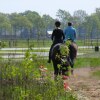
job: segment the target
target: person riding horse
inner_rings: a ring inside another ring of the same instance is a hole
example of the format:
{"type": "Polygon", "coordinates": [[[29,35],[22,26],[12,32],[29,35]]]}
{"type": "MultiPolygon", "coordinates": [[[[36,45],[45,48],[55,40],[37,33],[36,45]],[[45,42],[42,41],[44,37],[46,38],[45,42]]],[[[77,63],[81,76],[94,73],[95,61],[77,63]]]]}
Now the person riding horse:
{"type": "MultiPolygon", "coordinates": [[[[70,49],[70,53],[71,65],[72,69],[74,65],[74,59],[77,53],[77,47],[76,42],[76,33],[77,35],[76,30],[73,26],[73,23],[72,22],[68,22],[68,26],[64,29],[65,39],[64,41],[70,40],[71,42],[71,44],[69,48],[70,49]],[[76,53],[72,53],[75,52],[76,52],[76,53]]],[[[72,72],[73,74],[73,69],[72,72]]]]}
{"type": "Polygon", "coordinates": [[[63,42],[65,38],[65,36],[62,29],[60,27],[61,23],[58,21],[56,21],[55,23],[55,27],[57,28],[54,29],[52,34],[51,37],[53,43],[52,44],[49,52],[49,56],[48,63],[52,62],[51,61],[51,51],[54,45],[58,44],[59,43],[63,43],[63,42]]]}

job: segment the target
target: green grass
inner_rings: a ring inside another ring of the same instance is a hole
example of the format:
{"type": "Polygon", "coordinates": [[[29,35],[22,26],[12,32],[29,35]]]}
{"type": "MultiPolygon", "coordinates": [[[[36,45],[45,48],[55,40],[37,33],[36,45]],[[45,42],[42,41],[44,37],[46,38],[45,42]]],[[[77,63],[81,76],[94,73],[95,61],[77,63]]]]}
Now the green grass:
{"type": "MultiPolygon", "coordinates": [[[[17,47],[26,48],[30,46],[39,47],[50,47],[52,43],[52,40],[51,39],[47,39],[39,40],[37,39],[38,40],[34,39],[26,40],[28,39],[24,40],[18,39],[16,40],[0,40],[3,41],[5,43],[6,47],[9,47],[11,44],[11,47],[17,47]]],[[[97,44],[96,40],[92,42],[92,45],[90,40],[86,41],[88,40],[83,41],[85,40],[77,40],[76,42],[78,46],[92,46],[90,45],[96,46],[97,44]]],[[[100,41],[98,41],[98,45],[100,45],[100,41]]]]}
{"type": "Polygon", "coordinates": [[[95,77],[96,77],[100,79],[100,70],[94,72],[91,74],[95,77]]]}
{"type": "Polygon", "coordinates": [[[75,61],[75,68],[86,67],[100,67],[100,58],[77,58],[75,61]]]}
{"type": "MultiPolygon", "coordinates": [[[[7,53],[5,52],[10,53],[17,53],[15,52],[22,53],[27,51],[25,50],[0,50],[1,55],[3,53],[7,53]]],[[[48,49],[49,50],[42,49],[44,50],[38,49],[34,49],[30,52],[48,52],[50,50],[48,49]]]]}
{"type": "MultiPolygon", "coordinates": [[[[39,67],[39,66],[43,65],[43,66],[48,68],[48,72],[53,72],[53,67],[52,63],[47,63],[47,59],[43,59],[45,58],[43,56],[40,60],[40,58],[35,58],[35,56],[31,56],[34,58],[31,62],[30,57],[28,58],[29,55],[28,54],[26,55],[27,59],[17,60],[10,60],[9,58],[9,61],[4,59],[1,59],[0,62],[0,69],[1,79],[5,78],[8,81],[2,80],[0,90],[1,90],[0,92],[1,98],[3,95],[1,94],[5,93],[4,100],[9,100],[13,99],[18,100],[24,100],[26,98],[28,100],[29,97],[31,99],[29,100],[33,100],[34,97],[35,99],[36,100],[54,100],[49,98],[53,98],[55,97],[59,99],[55,99],[58,100],[77,100],[77,97],[72,93],[71,92],[66,94],[63,91],[62,84],[60,83],[59,85],[57,82],[57,88],[55,88],[55,83],[51,80],[49,79],[47,84],[40,84],[39,81],[32,81],[33,77],[31,77],[31,76],[36,74],[37,77],[38,73],[36,73],[39,67]],[[2,85],[2,81],[3,82],[7,84],[3,84],[2,85]],[[8,84],[6,83],[9,82],[8,83],[10,84],[8,84]],[[13,83],[9,83],[10,82],[12,82],[13,83]],[[60,96],[62,98],[59,98],[60,96]],[[63,94],[61,93],[63,92],[63,94]],[[34,71],[34,74],[33,73],[34,71]],[[4,73],[6,74],[3,74],[4,73]],[[19,79],[21,80],[18,80],[19,79]],[[22,99],[19,99],[20,98],[22,99]],[[47,99],[44,99],[45,98],[47,99]]],[[[100,58],[77,58],[75,62],[75,68],[86,67],[99,67],[100,65],[100,58]]],[[[96,71],[98,72],[94,72],[93,75],[96,76],[100,77],[100,71],[96,71]]]]}
{"type": "MultiPolygon", "coordinates": [[[[75,61],[75,66],[74,64],[75,67],[74,68],[89,67],[100,67],[100,58],[77,58],[75,61]]],[[[47,63],[47,59],[40,58],[42,59],[38,59],[39,65],[43,65],[49,69],[47,70],[49,70],[53,71],[53,67],[52,63],[47,63]]],[[[14,59],[16,60],[12,59],[12,63],[14,63],[18,64],[18,62],[20,66],[20,63],[24,60],[22,59],[18,60],[20,59],[14,59]]],[[[3,66],[5,63],[6,61],[7,63],[7,59],[5,60],[2,59],[0,62],[0,66],[1,64],[3,66]]]]}
{"type": "Polygon", "coordinates": [[[15,40],[17,41],[11,40],[2,40],[5,44],[6,46],[4,47],[13,47],[26,48],[31,46],[34,47],[51,47],[49,46],[53,43],[52,42],[51,40],[28,40],[30,41],[26,40],[15,40]]]}
{"type": "Polygon", "coordinates": [[[54,73],[50,74],[52,73],[48,73],[54,70],[53,69],[52,63],[50,64],[47,63],[47,59],[46,61],[43,57],[42,59],[39,58],[35,55],[29,55],[31,54],[27,51],[25,55],[26,55],[25,59],[17,61],[18,60],[13,60],[9,59],[8,61],[3,59],[0,60],[0,65],[3,65],[1,66],[0,67],[0,100],[53,100],[55,97],[55,100],[66,100],[64,99],[73,100],[77,100],[75,95],[70,92],[69,94],[65,91],[64,91],[62,78],[60,77],[59,76],[57,81],[56,83],[53,79],[52,81],[51,75],[54,73]],[[40,79],[41,75],[39,69],[41,65],[48,68],[48,72],[47,75],[42,80],[40,79]],[[59,97],[65,97],[60,99],[59,97]]]}

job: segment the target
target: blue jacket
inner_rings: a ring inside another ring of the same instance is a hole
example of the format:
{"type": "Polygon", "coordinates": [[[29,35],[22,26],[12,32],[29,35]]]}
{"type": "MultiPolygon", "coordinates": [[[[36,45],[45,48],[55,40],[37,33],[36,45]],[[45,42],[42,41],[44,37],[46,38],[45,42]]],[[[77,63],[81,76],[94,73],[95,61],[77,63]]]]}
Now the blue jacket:
{"type": "Polygon", "coordinates": [[[74,43],[76,39],[76,32],[75,28],[71,27],[73,26],[67,26],[69,27],[65,28],[64,32],[65,36],[65,41],[69,39],[71,39],[74,43]]]}

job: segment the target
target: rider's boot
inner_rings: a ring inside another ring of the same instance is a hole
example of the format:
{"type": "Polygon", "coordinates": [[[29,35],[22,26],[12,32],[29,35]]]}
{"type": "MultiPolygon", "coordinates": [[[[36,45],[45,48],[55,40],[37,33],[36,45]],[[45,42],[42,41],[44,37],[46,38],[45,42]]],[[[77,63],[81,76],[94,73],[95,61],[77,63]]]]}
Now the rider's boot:
{"type": "Polygon", "coordinates": [[[51,63],[51,60],[50,59],[46,62],[51,63]]]}

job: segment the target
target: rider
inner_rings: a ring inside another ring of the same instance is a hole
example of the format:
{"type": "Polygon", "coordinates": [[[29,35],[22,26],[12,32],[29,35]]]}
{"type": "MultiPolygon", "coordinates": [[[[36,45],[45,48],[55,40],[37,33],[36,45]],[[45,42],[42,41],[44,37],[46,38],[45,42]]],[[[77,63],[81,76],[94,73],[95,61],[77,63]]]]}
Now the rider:
{"type": "Polygon", "coordinates": [[[64,30],[65,37],[65,41],[69,39],[73,42],[75,42],[76,38],[76,29],[72,27],[72,23],[70,22],[68,22],[68,28],[67,26],[64,30]]]}
{"type": "Polygon", "coordinates": [[[72,74],[73,74],[73,66],[74,66],[74,57],[76,57],[77,54],[77,45],[76,45],[76,29],[72,27],[72,23],[71,22],[68,22],[68,27],[67,27],[64,29],[64,34],[65,34],[65,40],[64,40],[66,42],[67,40],[70,40],[72,42],[72,45],[69,48],[70,49],[70,64],[72,68],[72,74]],[[74,54],[73,52],[76,52],[76,54],[74,54]],[[73,57],[73,56],[75,56],[73,57]],[[75,48],[74,47],[75,47],[75,48]]]}
{"type": "Polygon", "coordinates": [[[65,36],[62,29],[60,27],[61,24],[60,21],[56,21],[55,23],[55,27],[56,27],[53,31],[52,36],[51,34],[51,38],[53,42],[53,44],[51,46],[49,53],[49,58],[48,63],[52,62],[51,61],[51,51],[54,45],[58,43],[63,43],[63,42],[65,38],[65,36]]]}

